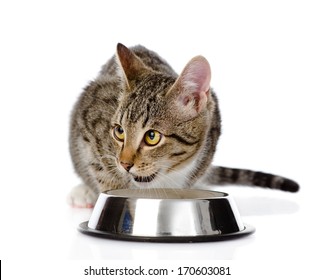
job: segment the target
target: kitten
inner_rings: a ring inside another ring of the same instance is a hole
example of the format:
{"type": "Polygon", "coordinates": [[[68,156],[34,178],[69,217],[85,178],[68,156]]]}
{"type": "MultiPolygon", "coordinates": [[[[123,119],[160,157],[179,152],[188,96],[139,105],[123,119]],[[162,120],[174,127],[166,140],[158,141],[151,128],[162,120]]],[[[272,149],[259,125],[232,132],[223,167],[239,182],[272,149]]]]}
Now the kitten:
{"type": "Polygon", "coordinates": [[[221,131],[221,120],[217,97],[210,86],[211,71],[208,61],[202,56],[195,57],[189,61],[179,76],[174,71],[169,64],[156,53],[138,45],[130,49],[118,43],[116,55],[104,65],[98,77],[87,86],[76,104],[72,113],[70,135],[70,151],[75,170],[82,179],[84,184],[73,189],[69,197],[70,203],[78,207],[92,207],[99,193],[108,189],[133,188],[189,188],[202,184],[235,184],[265,187],[293,192],[298,191],[299,187],[296,182],[279,176],[253,171],[213,166],[211,165],[221,131]]]}

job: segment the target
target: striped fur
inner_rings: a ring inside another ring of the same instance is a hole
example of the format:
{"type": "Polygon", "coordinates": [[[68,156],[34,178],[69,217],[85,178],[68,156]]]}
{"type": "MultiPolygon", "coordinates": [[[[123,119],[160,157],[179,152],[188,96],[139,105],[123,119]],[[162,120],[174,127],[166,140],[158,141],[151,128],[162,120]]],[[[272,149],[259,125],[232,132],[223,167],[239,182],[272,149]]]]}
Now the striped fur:
{"type": "Polygon", "coordinates": [[[232,168],[217,166],[212,166],[206,178],[209,183],[215,185],[224,185],[229,184],[245,186],[255,186],[291,192],[297,192],[299,189],[299,185],[294,181],[284,177],[267,173],[266,173],[244,169],[240,169],[232,168]]]}
{"type": "Polygon", "coordinates": [[[208,62],[201,56],[193,58],[186,66],[180,75],[176,74],[166,61],[155,53],[141,46],[137,46],[129,49],[119,43],[116,54],[103,67],[97,78],[87,86],[74,107],[71,119],[70,142],[70,150],[75,170],[84,182],[83,191],[75,189],[70,195],[71,204],[84,207],[91,204],[99,192],[110,189],[137,187],[141,188],[154,187],[190,188],[204,179],[206,184],[228,184],[253,185],[295,192],[299,187],[295,182],[282,177],[253,171],[211,166],[221,131],[221,120],[217,98],[210,86],[210,68],[208,62]],[[153,147],[144,142],[145,133],[151,130],[159,132],[161,136],[159,143],[153,147]],[[125,136],[124,141],[119,141],[114,135],[114,130],[117,126],[123,129],[125,136]],[[82,193],[89,197],[81,197],[82,193]]]}

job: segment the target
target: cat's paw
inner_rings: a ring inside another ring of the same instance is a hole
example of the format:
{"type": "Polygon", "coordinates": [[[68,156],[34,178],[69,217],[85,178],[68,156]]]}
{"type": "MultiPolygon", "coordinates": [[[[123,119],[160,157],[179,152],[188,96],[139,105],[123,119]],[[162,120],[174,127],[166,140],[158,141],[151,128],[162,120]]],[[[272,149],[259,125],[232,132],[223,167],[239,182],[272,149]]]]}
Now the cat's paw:
{"type": "Polygon", "coordinates": [[[82,208],[93,208],[96,202],[98,196],[97,195],[91,188],[86,185],[82,184],[77,186],[72,189],[67,198],[67,202],[73,207],[82,208]]]}

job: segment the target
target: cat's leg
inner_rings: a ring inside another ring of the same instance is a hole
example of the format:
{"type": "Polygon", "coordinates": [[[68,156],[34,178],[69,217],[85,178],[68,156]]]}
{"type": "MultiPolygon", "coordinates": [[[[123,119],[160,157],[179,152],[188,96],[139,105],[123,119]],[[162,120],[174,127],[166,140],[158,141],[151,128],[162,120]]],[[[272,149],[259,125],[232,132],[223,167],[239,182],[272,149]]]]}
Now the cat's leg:
{"type": "Polygon", "coordinates": [[[98,197],[98,194],[91,188],[88,185],[82,184],[73,188],[69,194],[67,198],[68,203],[73,207],[82,208],[93,208],[95,204],[98,197]]]}

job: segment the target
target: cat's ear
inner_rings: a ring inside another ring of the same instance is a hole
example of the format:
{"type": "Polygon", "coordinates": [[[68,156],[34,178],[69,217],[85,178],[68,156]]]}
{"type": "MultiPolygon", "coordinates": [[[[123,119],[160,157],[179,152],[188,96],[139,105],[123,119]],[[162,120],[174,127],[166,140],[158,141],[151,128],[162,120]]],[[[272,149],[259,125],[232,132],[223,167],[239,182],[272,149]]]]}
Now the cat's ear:
{"type": "Polygon", "coordinates": [[[191,116],[195,116],[203,110],[206,106],[209,97],[210,87],[211,73],[210,66],[207,60],[202,56],[195,57],[186,65],[181,74],[177,79],[171,91],[174,96],[176,105],[178,105],[187,114],[191,116]]]}
{"type": "Polygon", "coordinates": [[[122,44],[118,42],[117,49],[117,60],[120,66],[120,72],[121,78],[125,81],[126,85],[129,89],[131,89],[135,82],[137,78],[147,70],[147,69],[143,62],[129,49],[122,44]]]}

